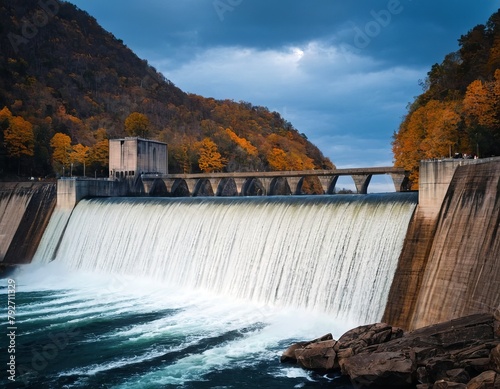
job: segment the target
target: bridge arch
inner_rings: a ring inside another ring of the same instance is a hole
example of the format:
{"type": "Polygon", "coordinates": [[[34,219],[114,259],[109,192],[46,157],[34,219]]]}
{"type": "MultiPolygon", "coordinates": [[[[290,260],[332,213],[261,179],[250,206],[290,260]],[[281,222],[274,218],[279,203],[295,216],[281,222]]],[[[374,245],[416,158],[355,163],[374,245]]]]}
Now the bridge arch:
{"type": "Polygon", "coordinates": [[[174,183],[172,185],[171,192],[171,196],[176,197],[189,197],[191,193],[185,180],[183,179],[175,179],[174,183]]]}
{"type": "Polygon", "coordinates": [[[153,181],[153,182],[150,187],[148,192],[149,196],[156,197],[165,197],[169,195],[167,188],[164,181],[162,179],[158,178],[153,181]]]}
{"type": "Polygon", "coordinates": [[[214,196],[214,192],[212,186],[212,185],[209,179],[198,179],[191,194],[193,196],[191,197],[204,196],[214,196]]]}
{"type": "Polygon", "coordinates": [[[239,194],[236,182],[233,178],[222,178],[217,186],[215,195],[218,196],[238,196],[239,194]]]}
{"type": "Polygon", "coordinates": [[[271,180],[268,195],[272,196],[275,195],[291,195],[292,193],[287,178],[283,177],[276,177],[271,180]]]}
{"type": "Polygon", "coordinates": [[[297,195],[308,194],[321,195],[327,193],[321,180],[323,177],[315,176],[302,176],[304,177],[299,177],[294,180],[293,176],[289,181],[292,193],[292,194],[297,195]],[[303,191],[306,190],[307,192],[303,191]]]}
{"type": "Polygon", "coordinates": [[[263,196],[267,195],[266,189],[262,182],[259,178],[248,178],[245,182],[242,189],[242,196],[263,196]]]}

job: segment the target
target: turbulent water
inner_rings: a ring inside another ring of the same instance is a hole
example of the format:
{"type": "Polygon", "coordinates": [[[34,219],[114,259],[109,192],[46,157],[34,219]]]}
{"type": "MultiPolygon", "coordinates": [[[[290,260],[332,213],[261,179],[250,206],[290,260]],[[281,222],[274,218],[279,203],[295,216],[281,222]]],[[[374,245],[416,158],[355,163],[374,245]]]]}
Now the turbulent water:
{"type": "Polygon", "coordinates": [[[81,202],[71,214],[61,211],[54,215],[33,264],[20,270],[2,283],[4,300],[8,299],[8,282],[16,284],[16,386],[59,388],[291,388],[350,387],[338,377],[316,375],[279,362],[279,355],[292,341],[308,339],[331,332],[336,338],[352,326],[380,320],[416,199],[412,194],[387,195],[209,199],[97,199],[81,202]]]}

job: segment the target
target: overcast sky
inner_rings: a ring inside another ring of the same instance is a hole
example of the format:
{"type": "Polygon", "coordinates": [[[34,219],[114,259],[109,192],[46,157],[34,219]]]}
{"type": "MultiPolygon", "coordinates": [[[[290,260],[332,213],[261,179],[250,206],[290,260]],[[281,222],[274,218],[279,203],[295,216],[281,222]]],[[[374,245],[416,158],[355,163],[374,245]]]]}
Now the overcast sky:
{"type": "Polygon", "coordinates": [[[208,0],[70,0],[96,18],[99,23],[184,91],[218,99],[243,100],[278,111],[340,168],[393,165],[391,147],[392,135],[398,128],[407,106],[421,91],[418,81],[425,78],[432,65],[443,60],[445,55],[458,49],[457,39],[478,24],[484,24],[500,6],[500,2],[490,0],[208,0]]]}

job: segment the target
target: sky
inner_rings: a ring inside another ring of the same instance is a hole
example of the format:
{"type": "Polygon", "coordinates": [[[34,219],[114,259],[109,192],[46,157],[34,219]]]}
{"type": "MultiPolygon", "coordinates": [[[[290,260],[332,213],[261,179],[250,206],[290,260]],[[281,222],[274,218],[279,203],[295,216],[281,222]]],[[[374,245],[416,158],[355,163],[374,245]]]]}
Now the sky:
{"type": "Polygon", "coordinates": [[[146,60],[183,91],[209,97],[249,102],[278,112],[322,151],[339,168],[383,166],[393,166],[392,138],[406,112],[406,108],[422,91],[420,84],[433,64],[442,62],[446,54],[458,50],[458,39],[478,24],[485,24],[490,16],[500,8],[500,1],[490,0],[226,0],[70,0],[76,5],[90,14],[107,30],[120,39],[141,58],[146,60]]]}

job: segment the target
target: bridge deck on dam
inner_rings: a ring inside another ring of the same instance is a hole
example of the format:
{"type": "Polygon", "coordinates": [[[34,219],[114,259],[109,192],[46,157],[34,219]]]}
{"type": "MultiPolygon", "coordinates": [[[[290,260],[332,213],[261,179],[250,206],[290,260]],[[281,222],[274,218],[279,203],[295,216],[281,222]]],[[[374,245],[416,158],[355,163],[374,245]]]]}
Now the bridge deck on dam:
{"type": "Polygon", "coordinates": [[[150,196],[184,197],[207,196],[262,196],[285,195],[301,195],[308,192],[303,192],[303,186],[308,185],[307,180],[314,179],[321,186],[323,194],[334,194],[337,181],[340,176],[351,176],[359,194],[366,194],[373,175],[391,175],[396,192],[409,190],[408,172],[403,169],[391,167],[372,167],[370,168],[361,168],[326,170],[255,172],[214,173],[204,174],[142,174],[138,176],[121,179],[95,179],[79,177],[65,178],[58,180],[57,199],[58,205],[71,208],[84,198],[91,197],[150,196]]]}
{"type": "Polygon", "coordinates": [[[263,195],[276,195],[281,194],[300,195],[306,180],[311,178],[318,179],[324,194],[333,194],[339,176],[350,176],[353,180],[358,194],[366,194],[373,175],[391,175],[396,192],[407,190],[408,184],[408,174],[404,169],[391,167],[372,167],[370,168],[359,168],[328,170],[287,171],[261,172],[204,173],[194,174],[170,174],[166,175],[152,174],[142,174],[141,179],[146,193],[166,193],[187,196],[212,195],[217,196],[240,196],[263,195]]]}

